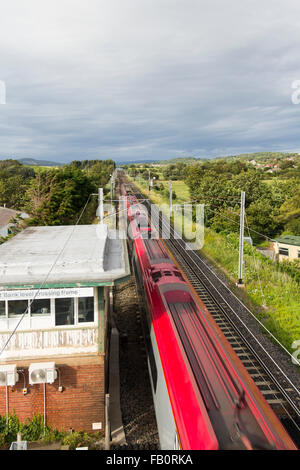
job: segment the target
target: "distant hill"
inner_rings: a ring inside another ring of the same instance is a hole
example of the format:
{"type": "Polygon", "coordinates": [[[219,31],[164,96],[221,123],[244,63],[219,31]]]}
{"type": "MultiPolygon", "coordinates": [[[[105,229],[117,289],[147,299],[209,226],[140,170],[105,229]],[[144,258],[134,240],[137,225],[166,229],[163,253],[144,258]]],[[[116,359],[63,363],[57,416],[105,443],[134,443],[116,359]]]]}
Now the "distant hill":
{"type": "Polygon", "coordinates": [[[19,162],[25,165],[45,166],[62,166],[63,164],[64,163],[52,162],[54,161],[39,160],[31,158],[21,158],[23,159],[18,159],[19,162]]]}
{"type": "Polygon", "coordinates": [[[275,160],[279,160],[284,159],[288,157],[298,157],[299,153],[285,152],[280,152],[267,151],[263,152],[260,152],[241,154],[233,156],[217,157],[225,160],[230,159],[237,159],[249,161],[251,160],[255,160],[258,162],[263,162],[271,159],[275,160]]]}
{"type": "Polygon", "coordinates": [[[122,161],[118,161],[116,160],[115,162],[117,166],[127,165],[132,164],[146,164],[157,163],[160,161],[156,160],[142,160],[122,161]]]}
{"type": "Polygon", "coordinates": [[[286,152],[281,152],[265,151],[263,152],[257,152],[226,156],[219,156],[210,158],[196,157],[180,157],[168,160],[160,161],[156,163],[163,164],[174,164],[179,162],[191,164],[196,163],[209,161],[216,160],[241,160],[248,161],[255,160],[258,162],[262,162],[272,160],[277,160],[284,159],[290,156],[293,157],[298,157],[298,153],[286,152]]]}
{"type": "Polygon", "coordinates": [[[207,159],[202,158],[190,157],[177,157],[177,158],[161,160],[142,160],[124,161],[120,162],[116,161],[116,163],[118,166],[134,164],[140,165],[139,164],[167,165],[181,162],[184,163],[192,163],[201,161],[205,161],[207,159]]]}
{"type": "Polygon", "coordinates": [[[197,163],[203,163],[208,161],[219,160],[226,160],[224,161],[237,160],[248,161],[255,160],[260,163],[268,162],[274,160],[279,160],[284,159],[288,157],[294,157],[299,158],[299,153],[285,152],[264,151],[262,152],[257,152],[234,155],[211,157],[212,158],[196,157],[179,157],[171,159],[161,160],[148,160],[130,161],[116,162],[120,165],[138,164],[165,165],[180,163],[190,164],[197,163]]]}
{"type": "Polygon", "coordinates": [[[190,164],[201,161],[206,161],[207,159],[199,157],[200,158],[192,157],[178,157],[171,159],[167,160],[163,160],[156,163],[163,164],[168,164],[185,163],[187,164],[192,163],[190,164]]]}

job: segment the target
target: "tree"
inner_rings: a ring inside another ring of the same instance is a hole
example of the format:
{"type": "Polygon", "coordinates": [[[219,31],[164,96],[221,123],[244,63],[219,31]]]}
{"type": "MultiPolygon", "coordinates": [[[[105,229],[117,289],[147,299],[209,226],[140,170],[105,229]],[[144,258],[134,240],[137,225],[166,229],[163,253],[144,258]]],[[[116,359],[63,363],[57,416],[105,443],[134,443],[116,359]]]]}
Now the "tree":
{"type": "Polygon", "coordinates": [[[280,208],[279,214],[277,218],[277,221],[283,224],[285,231],[288,231],[295,235],[300,235],[300,186],[299,184],[297,188],[296,186],[296,191],[293,196],[287,198],[280,208]]]}
{"type": "Polygon", "coordinates": [[[96,188],[91,179],[85,172],[71,165],[61,169],[39,172],[36,178],[31,184],[28,192],[29,200],[27,209],[32,216],[30,223],[32,225],[67,225],[75,223],[88,198],[91,193],[95,192],[96,188]]]}
{"type": "Polygon", "coordinates": [[[25,196],[29,184],[29,180],[24,179],[21,175],[15,175],[8,178],[0,178],[0,205],[5,205],[16,210],[21,210],[24,206],[26,197],[25,196]]]}
{"type": "Polygon", "coordinates": [[[8,207],[18,210],[23,209],[25,203],[26,197],[25,198],[26,191],[30,183],[30,180],[34,178],[35,174],[34,170],[32,168],[24,166],[19,162],[14,160],[5,160],[0,163],[0,205],[5,205],[8,207]]]}
{"type": "MultiPolygon", "coordinates": [[[[254,230],[259,233],[250,232],[251,236],[255,241],[259,241],[263,238],[258,233],[265,235],[271,238],[275,236],[278,231],[282,229],[282,225],[276,219],[276,215],[278,214],[278,210],[268,202],[262,199],[251,203],[246,212],[247,216],[246,220],[250,228],[254,230]]],[[[247,230],[247,223],[246,228],[247,230]]]]}

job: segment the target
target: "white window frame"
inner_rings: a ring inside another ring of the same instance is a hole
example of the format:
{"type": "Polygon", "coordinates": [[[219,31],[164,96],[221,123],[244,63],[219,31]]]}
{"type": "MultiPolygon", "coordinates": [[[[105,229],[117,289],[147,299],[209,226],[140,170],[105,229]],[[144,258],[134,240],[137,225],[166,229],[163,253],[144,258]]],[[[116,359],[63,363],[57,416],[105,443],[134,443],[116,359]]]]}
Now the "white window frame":
{"type": "Polygon", "coordinates": [[[78,322],[78,301],[79,297],[74,297],[74,324],[72,325],[56,325],[55,322],[55,302],[56,298],[53,298],[54,301],[53,310],[54,315],[53,316],[54,327],[60,329],[71,328],[75,328],[89,326],[96,326],[97,324],[97,320],[95,306],[95,290],[94,293],[94,297],[93,295],[94,301],[94,321],[92,322],[78,322]]]}
{"type": "MultiPolygon", "coordinates": [[[[79,297],[70,297],[74,299],[74,325],[55,325],[55,300],[62,297],[49,297],[50,301],[50,313],[46,315],[31,315],[31,307],[29,303],[32,299],[19,299],[22,300],[27,300],[28,304],[28,311],[24,318],[26,318],[29,322],[29,328],[34,330],[43,329],[43,327],[33,327],[33,320],[48,320],[47,327],[51,328],[64,329],[73,329],[71,328],[98,326],[98,291],[97,287],[93,287],[93,296],[91,296],[94,300],[94,322],[79,322],[78,319],[78,301],[79,297]]],[[[21,315],[18,315],[14,317],[8,317],[8,304],[9,300],[0,300],[5,302],[5,315],[0,316],[0,332],[3,328],[2,324],[6,321],[6,330],[10,330],[12,325],[10,323],[11,320],[16,320],[20,319],[21,315]]]]}

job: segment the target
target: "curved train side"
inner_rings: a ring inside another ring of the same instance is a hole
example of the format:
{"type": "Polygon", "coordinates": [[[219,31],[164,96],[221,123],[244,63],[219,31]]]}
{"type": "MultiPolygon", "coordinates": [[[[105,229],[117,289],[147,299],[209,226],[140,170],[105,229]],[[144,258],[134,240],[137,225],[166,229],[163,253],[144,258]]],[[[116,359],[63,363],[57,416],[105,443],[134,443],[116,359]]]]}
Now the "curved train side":
{"type": "Polygon", "coordinates": [[[161,449],[203,450],[222,449],[296,449],[295,445],[237,357],[200,300],[159,238],[148,238],[151,230],[146,212],[134,195],[128,195],[124,185],[121,185],[121,191],[126,200],[133,244],[136,271],[145,292],[146,312],[145,332],[149,372],[156,414],[161,449]]]}

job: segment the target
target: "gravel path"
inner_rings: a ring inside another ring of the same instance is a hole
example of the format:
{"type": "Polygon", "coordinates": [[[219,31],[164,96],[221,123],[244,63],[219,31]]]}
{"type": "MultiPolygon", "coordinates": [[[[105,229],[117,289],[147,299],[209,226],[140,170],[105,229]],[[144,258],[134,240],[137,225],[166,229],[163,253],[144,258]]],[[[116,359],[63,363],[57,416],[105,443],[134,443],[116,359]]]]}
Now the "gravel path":
{"type": "Polygon", "coordinates": [[[122,418],[127,442],[127,449],[147,449],[154,450],[159,449],[159,442],[154,408],[150,384],[140,317],[140,311],[134,278],[133,276],[130,281],[115,288],[114,319],[120,334],[120,385],[122,418]]]}

